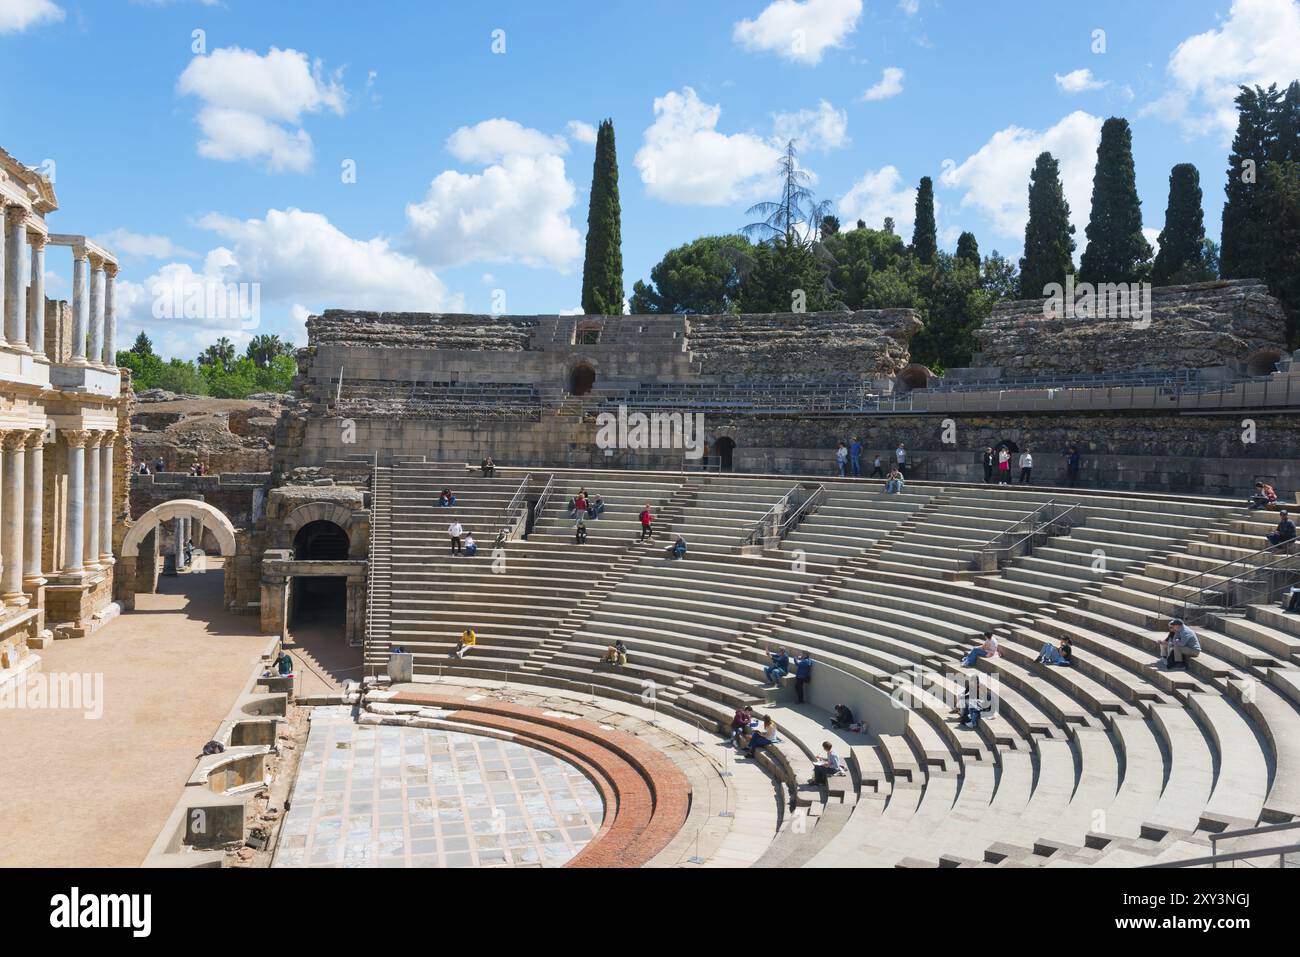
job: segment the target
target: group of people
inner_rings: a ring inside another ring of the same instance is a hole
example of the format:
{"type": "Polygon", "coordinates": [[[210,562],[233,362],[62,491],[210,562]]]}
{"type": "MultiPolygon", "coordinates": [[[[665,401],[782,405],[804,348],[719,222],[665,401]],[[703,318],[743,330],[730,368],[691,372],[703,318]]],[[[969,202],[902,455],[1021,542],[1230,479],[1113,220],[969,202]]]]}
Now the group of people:
{"type": "Polygon", "coordinates": [[[792,661],[784,646],[774,650],[768,648],[767,653],[772,663],[763,669],[769,685],[779,685],[782,679],[793,670],[795,677],[795,690],[798,703],[804,703],[805,686],[811,682],[811,671],[814,663],[807,651],[799,652],[792,661]]]}
{"type": "MultiPolygon", "coordinates": [[[[847,445],[842,441],[837,443],[835,454],[835,461],[839,477],[861,477],[863,445],[857,437],[853,437],[847,445]]],[[[907,452],[903,443],[899,443],[895,451],[895,465],[891,472],[896,471],[901,475],[905,475],[907,468],[907,452]]],[[[875,454],[872,471],[868,477],[888,478],[884,472],[884,462],[880,454],[875,454]]]]}
{"type": "Polygon", "coordinates": [[[474,557],[479,549],[472,534],[464,529],[460,522],[453,519],[448,529],[450,540],[451,556],[462,554],[467,557],[474,557]]]}
{"type": "Polygon", "coordinates": [[[603,662],[606,664],[616,666],[626,666],[628,663],[628,650],[622,639],[617,639],[614,644],[607,647],[603,662]]]}
{"type": "MultiPolygon", "coordinates": [[[[993,483],[996,471],[996,484],[1011,484],[1011,466],[1012,454],[1007,447],[1003,446],[996,449],[987,446],[983,453],[982,460],[985,483],[993,483]]],[[[1020,484],[1032,484],[1033,456],[1027,447],[1019,456],[1020,484]]]]}

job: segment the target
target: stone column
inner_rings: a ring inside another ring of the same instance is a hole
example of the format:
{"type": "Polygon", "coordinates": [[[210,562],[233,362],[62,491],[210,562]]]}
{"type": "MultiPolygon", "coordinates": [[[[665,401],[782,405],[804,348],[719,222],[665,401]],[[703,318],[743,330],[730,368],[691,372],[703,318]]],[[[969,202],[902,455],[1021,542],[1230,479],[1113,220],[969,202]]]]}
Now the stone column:
{"type": "Polygon", "coordinates": [[[83,430],[68,430],[61,432],[67,444],[67,514],[65,530],[65,555],[63,573],[80,576],[84,572],[83,559],[85,461],[84,447],[89,434],[83,430]]]}
{"type": "Polygon", "coordinates": [[[91,431],[86,444],[84,469],[85,473],[84,500],[85,504],[84,533],[84,563],[87,568],[97,568],[99,563],[100,445],[103,433],[99,431],[91,431]]]}
{"type": "Polygon", "coordinates": [[[0,543],[6,559],[3,571],[3,593],[0,598],[7,605],[26,605],[27,597],[23,590],[23,551],[25,459],[26,435],[24,431],[9,431],[3,437],[3,452],[4,458],[2,511],[0,515],[0,543]]]}
{"type": "MultiPolygon", "coordinates": [[[[94,365],[101,365],[104,345],[104,261],[102,257],[92,253],[89,258],[91,268],[89,284],[89,302],[90,316],[88,361],[94,365]]],[[[93,557],[89,552],[87,558],[93,557]]]]}
{"type": "Polygon", "coordinates": [[[184,553],[185,519],[178,516],[174,521],[174,558],[177,574],[180,574],[184,568],[184,553]]]}
{"type": "Polygon", "coordinates": [[[99,510],[99,563],[106,567],[114,563],[112,533],[114,458],[114,444],[115,432],[106,432],[100,449],[99,510]]]}
{"type": "Polygon", "coordinates": [[[69,361],[74,365],[87,365],[86,352],[86,343],[90,312],[88,293],[88,269],[87,254],[84,248],[73,247],[74,260],[73,283],[73,330],[72,355],[69,361]]]}
{"type": "Polygon", "coordinates": [[[103,362],[106,367],[116,368],[116,332],[115,309],[115,278],[119,267],[112,263],[106,263],[105,270],[104,311],[105,319],[103,362]]]}
{"type": "Polygon", "coordinates": [[[7,288],[7,274],[6,270],[7,258],[6,231],[4,226],[8,205],[0,195],[0,346],[6,344],[3,335],[5,308],[5,295],[7,288]]]}
{"type": "Polygon", "coordinates": [[[29,233],[29,239],[31,250],[31,282],[30,286],[31,308],[31,322],[29,336],[29,346],[36,355],[42,356],[46,354],[45,331],[45,258],[46,236],[39,233],[29,233]]]}
{"type": "Polygon", "coordinates": [[[5,305],[4,336],[11,348],[24,352],[30,351],[26,342],[26,265],[24,257],[26,250],[26,211],[23,207],[15,205],[5,209],[5,268],[4,285],[5,305]]]}
{"type": "Polygon", "coordinates": [[[24,538],[24,586],[30,591],[37,589],[46,582],[42,574],[43,495],[43,461],[44,433],[38,430],[25,433],[26,439],[25,511],[26,523],[24,538]]]}

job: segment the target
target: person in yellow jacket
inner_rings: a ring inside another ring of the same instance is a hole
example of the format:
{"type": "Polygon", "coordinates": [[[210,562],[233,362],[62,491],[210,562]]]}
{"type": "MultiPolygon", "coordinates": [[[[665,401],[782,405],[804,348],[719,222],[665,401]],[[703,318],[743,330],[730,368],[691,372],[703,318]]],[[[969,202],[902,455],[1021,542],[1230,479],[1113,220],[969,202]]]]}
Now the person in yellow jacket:
{"type": "Polygon", "coordinates": [[[466,628],[463,633],[453,654],[458,658],[462,657],[467,653],[469,649],[475,646],[477,642],[477,636],[475,632],[472,628],[466,628]]]}

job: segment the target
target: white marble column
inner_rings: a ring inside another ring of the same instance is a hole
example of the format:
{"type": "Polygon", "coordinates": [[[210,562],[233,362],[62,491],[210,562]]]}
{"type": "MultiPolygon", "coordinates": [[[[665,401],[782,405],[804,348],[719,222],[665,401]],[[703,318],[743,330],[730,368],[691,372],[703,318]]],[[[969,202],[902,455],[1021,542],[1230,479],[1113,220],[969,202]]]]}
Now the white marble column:
{"type": "Polygon", "coordinates": [[[184,569],[184,549],[185,527],[186,519],[177,516],[174,520],[173,534],[174,532],[174,549],[175,567],[178,574],[184,569]]]}
{"type": "Polygon", "coordinates": [[[73,294],[72,312],[73,328],[72,354],[69,364],[86,365],[86,342],[90,315],[89,292],[88,287],[89,283],[87,254],[84,248],[74,247],[73,294]]]}
{"type": "Polygon", "coordinates": [[[102,433],[98,431],[91,431],[88,436],[85,452],[84,521],[84,563],[87,569],[97,568],[99,563],[100,447],[102,433]]]}
{"type": "MultiPolygon", "coordinates": [[[[100,255],[90,254],[89,259],[91,268],[89,284],[90,316],[88,361],[94,365],[101,365],[103,361],[105,308],[104,303],[104,260],[100,255]]],[[[88,558],[93,557],[88,553],[88,558]]]]}
{"type": "Polygon", "coordinates": [[[0,197],[0,347],[6,344],[3,334],[4,324],[3,319],[6,313],[7,272],[6,268],[8,256],[6,231],[4,227],[8,206],[3,197],[0,197]]]}
{"type": "Polygon", "coordinates": [[[61,432],[67,444],[67,514],[65,528],[64,574],[79,575],[84,571],[83,558],[85,467],[85,444],[89,434],[82,430],[68,430],[61,432]]]}
{"type": "Polygon", "coordinates": [[[100,447],[100,470],[99,489],[100,493],[99,512],[99,563],[104,566],[112,565],[114,561],[112,532],[114,460],[114,444],[115,433],[106,432],[100,447]]]}
{"type": "Polygon", "coordinates": [[[7,605],[27,605],[27,597],[23,590],[23,555],[25,455],[26,434],[22,431],[6,432],[3,441],[4,462],[2,511],[0,511],[0,544],[6,559],[3,571],[3,593],[0,598],[7,605]]]}
{"type": "Polygon", "coordinates": [[[46,352],[45,335],[45,255],[46,237],[39,233],[29,233],[31,273],[30,293],[31,301],[31,319],[28,342],[31,349],[37,356],[44,356],[46,352]]]}
{"type": "Polygon", "coordinates": [[[23,207],[15,205],[5,209],[5,271],[4,292],[5,296],[4,327],[5,338],[10,347],[24,352],[29,351],[26,342],[26,282],[27,274],[25,258],[26,248],[26,211],[23,207]]]}
{"type": "Polygon", "coordinates": [[[42,574],[42,549],[44,492],[43,477],[44,433],[39,430],[26,432],[25,518],[26,522],[24,537],[24,586],[29,590],[34,590],[44,584],[45,580],[42,574]]]}
{"type": "Polygon", "coordinates": [[[106,367],[116,368],[116,332],[115,309],[115,279],[118,269],[117,264],[107,263],[105,267],[104,314],[105,315],[103,362],[106,367]]]}

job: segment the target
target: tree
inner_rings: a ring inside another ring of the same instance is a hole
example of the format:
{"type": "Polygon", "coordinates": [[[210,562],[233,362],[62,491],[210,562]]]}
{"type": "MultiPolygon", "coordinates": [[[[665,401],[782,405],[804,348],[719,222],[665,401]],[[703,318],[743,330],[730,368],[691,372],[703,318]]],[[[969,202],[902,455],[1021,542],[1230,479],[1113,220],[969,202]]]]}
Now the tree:
{"type": "Polygon", "coordinates": [[[959,236],[956,248],[956,257],[973,263],[978,267],[981,261],[977,241],[973,233],[964,230],[959,236]]]}
{"type": "Polygon", "coordinates": [[[823,241],[830,236],[838,234],[841,228],[841,223],[837,216],[828,214],[823,215],[819,223],[819,238],[823,241]]]}
{"type": "Polygon", "coordinates": [[[235,362],[236,352],[235,347],[227,337],[222,336],[216,343],[207,347],[197,360],[200,366],[220,366],[224,368],[231,366],[235,362]]]}
{"type": "Polygon", "coordinates": [[[606,118],[600,125],[597,136],[588,218],[581,301],[585,313],[600,315],[621,315],[623,311],[623,268],[621,252],[621,214],[618,185],[618,173],[613,122],[606,118]]]}
{"type": "Polygon", "coordinates": [[[1273,211],[1268,237],[1271,252],[1265,275],[1270,289],[1282,302],[1287,318],[1288,349],[1300,349],[1300,161],[1271,162],[1265,169],[1263,182],[1267,189],[1273,211]]]}
{"type": "Polygon", "coordinates": [[[1091,213],[1086,232],[1088,243],[1080,261],[1080,277],[1086,281],[1096,283],[1131,283],[1141,280],[1148,269],[1152,249],[1142,233],[1141,206],[1136,190],[1131,131],[1127,119],[1112,117],[1103,123],[1093,186],[1091,213]]]}
{"type": "Polygon", "coordinates": [[[157,380],[150,386],[181,394],[204,395],[209,394],[207,381],[193,363],[181,359],[173,358],[159,369],[157,380]]]}
{"type": "Polygon", "coordinates": [[[901,238],[890,232],[865,227],[828,237],[825,247],[831,258],[830,275],[832,284],[846,306],[851,309],[902,307],[915,307],[918,303],[915,274],[917,267],[914,258],[909,256],[901,238]]]}
{"type": "Polygon", "coordinates": [[[1203,258],[1205,237],[1202,198],[1198,172],[1194,164],[1184,163],[1173,166],[1170,175],[1169,196],[1164,226],[1159,236],[1159,248],[1152,271],[1152,281],[1157,287],[1179,283],[1201,281],[1208,278],[1203,258]]]}
{"type": "Polygon", "coordinates": [[[791,139],[777,165],[782,184],[781,197],[775,201],[766,201],[755,204],[746,210],[746,215],[758,215],[762,218],[743,227],[741,232],[748,237],[763,242],[779,241],[789,246],[810,244],[818,239],[813,224],[817,222],[824,206],[816,204],[812,191],[805,185],[812,177],[798,165],[795,141],[791,139]]]}
{"type": "Polygon", "coordinates": [[[286,356],[292,356],[295,350],[292,344],[285,342],[277,335],[263,335],[254,336],[246,346],[245,357],[249,359],[260,369],[268,368],[277,357],[286,356]]]}
{"type": "Polygon", "coordinates": [[[990,303],[1015,298],[1020,295],[1020,279],[1016,264],[994,250],[992,254],[983,260],[981,286],[990,295],[990,303]]]}
{"type": "Polygon", "coordinates": [[[752,266],[743,279],[740,290],[740,311],[755,313],[782,313],[794,311],[817,311],[830,308],[834,303],[825,263],[812,248],[797,243],[786,243],[780,238],[758,244],[754,249],[752,266]]]}
{"type": "Polygon", "coordinates": [[[1070,221],[1070,208],[1065,198],[1057,160],[1047,151],[1037,157],[1030,179],[1028,199],[1028,218],[1025,231],[1024,256],[1019,260],[1021,298],[1039,298],[1046,295],[1045,288],[1052,283],[1064,284],[1066,276],[1073,271],[1074,227],[1070,221]]]}
{"type": "Polygon", "coordinates": [[[934,208],[933,185],[930,177],[924,176],[920,181],[916,196],[913,238],[911,248],[920,263],[928,266],[934,262],[937,251],[937,235],[934,208]]]}
{"type": "Polygon", "coordinates": [[[1274,85],[1267,88],[1241,86],[1235,101],[1239,115],[1238,125],[1230,153],[1225,191],[1227,198],[1223,209],[1220,251],[1220,273],[1225,279],[1258,278],[1264,273],[1268,256],[1267,237],[1268,204],[1260,184],[1263,166],[1268,160],[1288,151],[1285,146],[1279,151],[1277,140],[1277,112],[1283,98],[1274,85]]]}
{"type": "Polygon", "coordinates": [[[154,355],[152,342],[145,332],[141,331],[137,336],[130,350],[134,354],[143,357],[154,355]]]}
{"type": "Polygon", "coordinates": [[[669,251],[650,271],[650,284],[637,280],[630,300],[632,313],[716,314],[735,311],[744,272],[752,263],[753,246],[743,235],[704,236],[669,251]]]}
{"type": "Polygon", "coordinates": [[[892,217],[887,216],[884,221],[883,226],[883,230],[888,233],[895,233],[896,226],[895,221],[892,217]]]}

